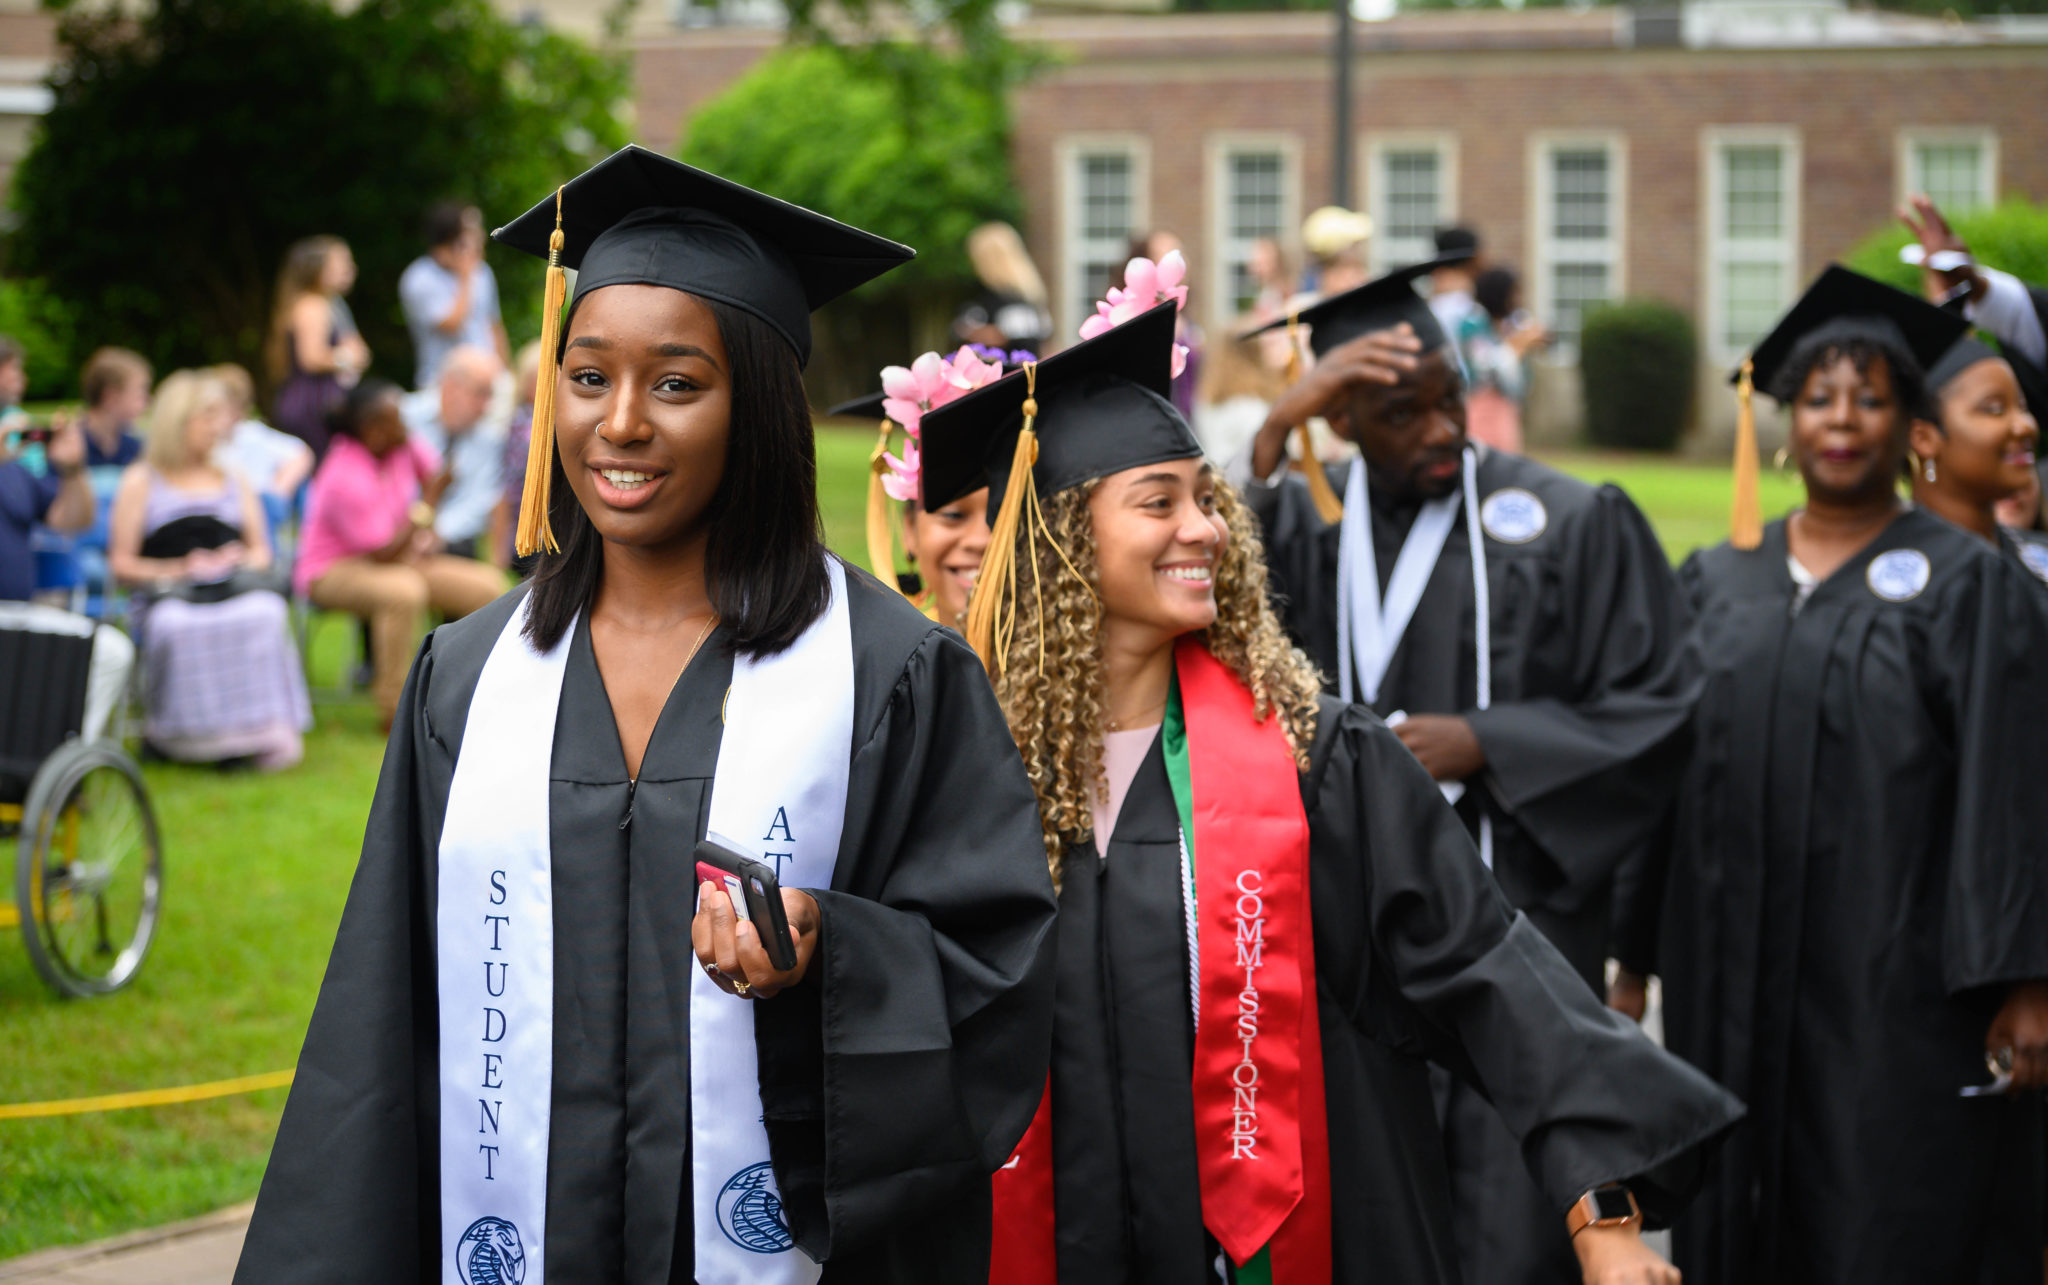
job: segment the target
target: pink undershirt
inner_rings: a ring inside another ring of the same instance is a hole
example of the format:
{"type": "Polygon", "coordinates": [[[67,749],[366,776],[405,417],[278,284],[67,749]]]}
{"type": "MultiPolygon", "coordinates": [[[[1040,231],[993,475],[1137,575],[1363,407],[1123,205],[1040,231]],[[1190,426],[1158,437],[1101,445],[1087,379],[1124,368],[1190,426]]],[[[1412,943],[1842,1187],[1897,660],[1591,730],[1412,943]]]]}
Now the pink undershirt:
{"type": "Polygon", "coordinates": [[[1104,733],[1102,760],[1107,786],[1107,797],[1097,796],[1091,809],[1095,845],[1099,854],[1106,855],[1108,844],[1129,789],[1160,730],[1160,724],[1147,727],[1104,733]]]}

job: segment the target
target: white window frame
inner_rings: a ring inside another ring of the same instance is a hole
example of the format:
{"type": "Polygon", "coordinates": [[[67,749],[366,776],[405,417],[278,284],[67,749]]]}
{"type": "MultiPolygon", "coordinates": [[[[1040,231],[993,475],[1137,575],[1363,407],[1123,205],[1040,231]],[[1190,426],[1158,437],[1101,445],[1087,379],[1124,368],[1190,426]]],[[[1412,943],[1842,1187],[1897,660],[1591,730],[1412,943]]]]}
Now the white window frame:
{"type": "MultiPolygon", "coordinates": [[[[1617,131],[1541,131],[1529,136],[1527,156],[1531,271],[1527,294],[1536,317],[1554,328],[1557,323],[1553,286],[1553,269],[1562,262],[1601,263],[1607,270],[1610,300],[1626,298],[1628,256],[1629,154],[1627,137],[1617,131]],[[1602,150],[1607,154],[1609,178],[1608,236],[1598,242],[1578,240],[1562,241],[1554,235],[1554,180],[1551,159],[1558,151],[1602,150]]],[[[1567,365],[1577,362],[1576,346],[1562,341],[1549,350],[1553,360],[1567,365]]]]}
{"type": "Polygon", "coordinates": [[[1987,208],[1996,204],[1998,198],[2000,154],[1998,132],[1989,126],[1909,126],[1897,131],[1895,148],[1896,199],[1901,203],[1914,193],[1925,191],[1923,175],[1919,172],[1918,149],[1924,145],[1976,144],[1981,150],[1984,167],[1979,180],[1978,208],[1987,208]]]}
{"type": "Polygon", "coordinates": [[[1151,149],[1148,137],[1129,133],[1079,133],[1062,136],[1055,145],[1059,255],[1056,315],[1061,319],[1056,338],[1069,343],[1095,300],[1089,296],[1083,272],[1088,252],[1082,236],[1081,186],[1077,181],[1077,166],[1084,156],[1121,154],[1129,158],[1132,178],[1131,209],[1131,235],[1140,235],[1150,227],[1151,149]]]}
{"type": "Polygon", "coordinates": [[[1803,221],[1803,137],[1795,126],[1708,126],[1700,134],[1701,184],[1701,271],[1703,307],[1703,348],[1717,366],[1739,361],[1747,350],[1727,342],[1728,303],[1724,270],[1728,262],[1773,260],[1784,266],[1782,307],[1789,307],[1805,284],[1800,252],[1803,221]],[[1783,192],[1785,208],[1777,237],[1732,239],[1726,229],[1726,170],[1722,155],[1728,147],[1775,146],[1784,154],[1783,192]]]}
{"type": "Polygon", "coordinates": [[[1392,225],[1388,203],[1388,186],[1384,180],[1387,158],[1391,153],[1435,152],[1439,175],[1437,226],[1451,225],[1459,222],[1459,136],[1454,133],[1435,131],[1390,131],[1370,133],[1360,146],[1360,206],[1372,218],[1375,230],[1368,251],[1370,272],[1376,276],[1396,267],[1432,257],[1435,244],[1403,246],[1389,243],[1387,234],[1392,225]]]}
{"type": "Polygon", "coordinates": [[[1231,267],[1245,260],[1249,247],[1237,247],[1230,233],[1229,159],[1239,154],[1277,154],[1281,160],[1280,216],[1276,239],[1289,254],[1298,246],[1301,220],[1301,143],[1298,135],[1278,132],[1230,132],[1209,134],[1205,149],[1208,264],[1207,297],[1196,309],[1213,326],[1229,322],[1235,315],[1231,284],[1231,267]]]}

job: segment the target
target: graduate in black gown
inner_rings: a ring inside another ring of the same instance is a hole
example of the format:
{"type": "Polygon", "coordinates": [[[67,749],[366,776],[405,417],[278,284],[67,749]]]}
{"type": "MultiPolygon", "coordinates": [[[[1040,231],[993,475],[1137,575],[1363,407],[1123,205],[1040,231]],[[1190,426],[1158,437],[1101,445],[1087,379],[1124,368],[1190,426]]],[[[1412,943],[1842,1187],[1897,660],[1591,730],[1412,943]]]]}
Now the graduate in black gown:
{"type": "Polygon", "coordinates": [[[1994,1079],[1986,1058],[2011,1064],[2015,1090],[2048,1085],[2048,795],[2039,786],[2048,765],[2048,624],[2035,578],[1983,538],[1897,497],[1911,421],[1931,416],[1922,371],[1962,326],[1912,297],[1832,267],[1752,355],[1755,383],[1791,409],[1790,450],[1806,488],[1805,505],[1780,522],[1760,523],[1742,486],[1731,542],[1693,555],[1680,571],[1696,622],[1689,649],[1705,672],[1693,757],[1680,795],[1658,933],[1623,943],[1624,963],[1663,975],[1667,1044],[1749,1102],[1751,1119],[1717,1156],[1710,1185],[1675,1234],[1688,1285],[2030,1282],[2041,1273],[2039,1095],[1963,1096],[1994,1079]]]}
{"type": "Polygon", "coordinates": [[[1174,310],[1167,305],[925,417],[925,503],[989,481],[996,540],[969,607],[968,638],[984,651],[1040,797],[1048,859],[1060,880],[1058,1016],[1048,1105],[996,1182],[997,1282],[1010,1285],[1218,1282],[1223,1253],[1236,1282],[1457,1282],[1457,1238],[1425,1058],[1436,1058],[1491,1096],[1541,1182],[1562,1237],[1583,1204],[1602,1204],[1619,1220],[1579,1232],[1587,1281],[1663,1283],[1676,1276],[1643,1245],[1625,1193],[1660,1222],[1681,1207],[1706,1147],[1740,1116],[1740,1107],[1604,1007],[1530,921],[1507,905],[1435,784],[1372,710],[1327,696],[1311,663],[1288,642],[1268,602],[1260,545],[1248,509],[1211,471],[1167,393],[1174,310]]]}
{"type": "Polygon", "coordinates": [[[2030,573],[2048,585],[2048,534],[2000,525],[1998,505],[2035,483],[2040,428],[2031,404],[2041,396],[2029,397],[2014,365],[2004,356],[1969,335],[1958,340],[1930,368],[1927,379],[1934,417],[1914,422],[1909,441],[1908,476],[1914,503],[1976,534],[2020,562],[2030,573]]]}
{"type": "MultiPolygon", "coordinates": [[[[1585,484],[1535,461],[1469,441],[1457,353],[1412,285],[1432,264],[1397,271],[1301,313],[1317,362],[1278,403],[1233,472],[1261,525],[1277,604],[1292,639],[1317,662],[1331,688],[1374,709],[1447,790],[1507,896],[1557,946],[1594,993],[1601,993],[1616,868],[1649,841],[1675,787],[1693,690],[1675,659],[1684,624],[1673,573],[1647,520],[1617,487],[1585,484]],[[1346,467],[1330,469],[1331,493],[1320,498],[1286,465],[1285,438],[1294,426],[1319,414],[1360,452],[1346,467]],[[1342,517],[1326,512],[1341,492],[1342,517]]],[[[1529,1180],[1514,1138],[1479,1096],[1447,1079],[1440,1082],[1467,1281],[1570,1281],[1577,1265],[1543,1192],[1529,1180]]]]}
{"type": "Polygon", "coordinates": [[[406,686],[350,896],[236,1278],[242,1282],[482,1282],[979,1281],[989,1261],[989,1175],[1018,1140],[1040,1098],[1048,1060],[1055,908],[1031,789],[976,655],[867,575],[828,561],[818,537],[812,432],[798,373],[809,348],[808,310],[910,256],[907,249],[630,147],[497,234],[514,247],[545,252],[556,225],[580,280],[545,380],[522,542],[543,548],[531,588],[429,636],[406,686]],[[780,970],[723,890],[700,882],[691,854],[737,791],[775,789],[785,768],[828,784],[722,833],[780,871],[796,965],[780,970]],[[450,901],[449,863],[496,814],[544,816],[539,835],[507,827],[474,918],[450,901]],[[702,1169],[714,1137],[759,1137],[767,1157],[706,1190],[702,1169]],[[450,1219],[461,1191],[494,1201],[523,1181],[546,1228],[510,1214],[450,1219]],[[545,1034],[539,1109],[518,1117],[523,1027],[545,1034]],[[699,1022],[751,1019],[754,1040],[700,1042],[699,1022]],[[483,1011],[442,1011],[480,959],[483,1011]],[[553,984],[522,1009],[500,997],[551,965],[553,984]],[[552,895],[552,948],[516,953],[550,924],[519,908],[552,895]],[[544,698],[493,675],[552,672],[544,698]],[[522,845],[539,850],[538,883],[520,873],[522,845]]]}

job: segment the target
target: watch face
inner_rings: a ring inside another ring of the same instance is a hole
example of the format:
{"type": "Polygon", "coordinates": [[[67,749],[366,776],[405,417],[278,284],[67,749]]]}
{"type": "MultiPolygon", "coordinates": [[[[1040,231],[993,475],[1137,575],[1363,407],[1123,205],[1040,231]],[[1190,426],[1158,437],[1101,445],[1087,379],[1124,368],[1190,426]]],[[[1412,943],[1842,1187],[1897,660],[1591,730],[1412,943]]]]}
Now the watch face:
{"type": "Polygon", "coordinates": [[[1628,1191],[1622,1187],[1606,1187],[1597,1189],[1592,1193],[1597,1213],[1597,1221],[1623,1220],[1633,1217],[1635,1213],[1628,1191]]]}

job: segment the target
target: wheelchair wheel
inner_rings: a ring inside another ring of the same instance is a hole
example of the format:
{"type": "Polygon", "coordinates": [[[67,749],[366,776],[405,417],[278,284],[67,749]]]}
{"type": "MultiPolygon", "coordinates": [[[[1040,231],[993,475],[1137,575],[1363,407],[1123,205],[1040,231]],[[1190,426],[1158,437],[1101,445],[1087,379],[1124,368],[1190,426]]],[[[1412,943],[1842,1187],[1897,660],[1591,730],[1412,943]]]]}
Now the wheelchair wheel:
{"type": "Polygon", "coordinates": [[[110,993],[131,981],[149,950],[159,920],[162,869],[158,829],[138,768],[115,742],[70,740],[58,748],[41,766],[31,784],[18,837],[16,892],[22,930],[32,965],[54,991],[71,998],[110,993]]]}

